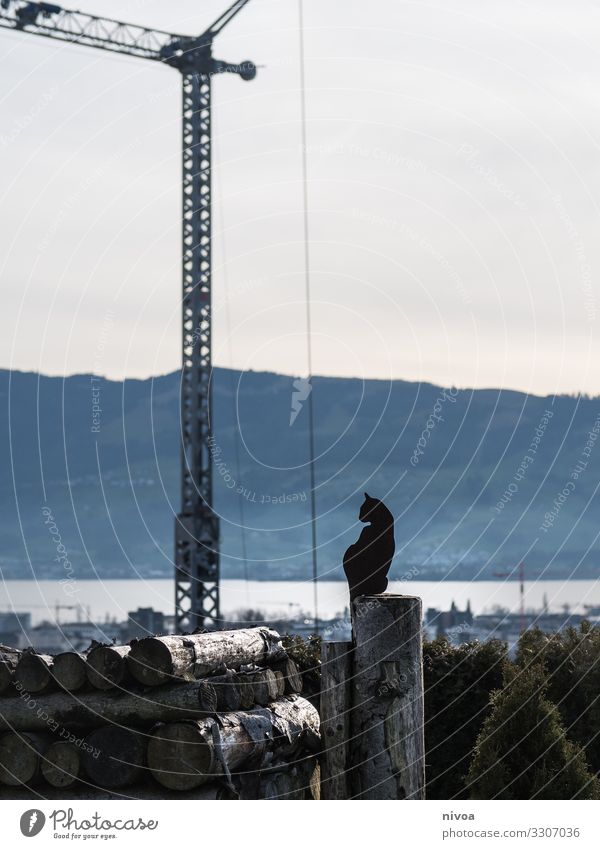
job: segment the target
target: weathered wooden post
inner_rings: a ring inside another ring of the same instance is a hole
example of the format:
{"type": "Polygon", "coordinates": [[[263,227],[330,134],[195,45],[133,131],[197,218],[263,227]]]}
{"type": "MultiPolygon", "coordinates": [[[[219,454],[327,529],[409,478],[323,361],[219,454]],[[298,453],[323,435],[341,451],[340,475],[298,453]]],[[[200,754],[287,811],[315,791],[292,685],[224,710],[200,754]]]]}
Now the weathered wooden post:
{"type": "Polygon", "coordinates": [[[350,799],[348,784],[348,745],[350,737],[350,722],[352,659],[353,643],[344,641],[323,643],[321,654],[321,691],[320,702],[321,734],[323,750],[321,761],[321,800],[350,799]]]}
{"type": "Polygon", "coordinates": [[[389,594],[359,596],[352,602],[353,628],[355,642],[351,683],[352,701],[349,750],[351,754],[349,765],[350,797],[364,799],[424,799],[425,780],[424,725],[422,653],[422,603],[418,597],[389,594]]]}

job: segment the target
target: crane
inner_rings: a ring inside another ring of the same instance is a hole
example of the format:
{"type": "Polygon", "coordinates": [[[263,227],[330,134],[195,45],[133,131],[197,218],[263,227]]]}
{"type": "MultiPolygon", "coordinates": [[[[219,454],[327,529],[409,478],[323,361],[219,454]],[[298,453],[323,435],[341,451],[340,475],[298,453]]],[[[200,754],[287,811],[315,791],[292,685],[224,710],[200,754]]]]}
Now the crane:
{"type": "Polygon", "coordinates": [[[180,72],[182,81],[182,350],[180,447],[181,467],[181,511],[175,518],[175,625],[179,632],[215,625],[220,616],[219,591],[219,521],[213,509],[211,440],[212,436],[211,405],[212,330],[211,309],[211,241],[211,81],[214,74],[226,72],[238,74],[245,81],[256,76],[256,66],[248,60],[235,65],[212,57],[213,40],[249,0],[237,0],[198,37],[176,34],[66,9],[53,3],[0,0],[0,27],[162,63],[180,72]]]}

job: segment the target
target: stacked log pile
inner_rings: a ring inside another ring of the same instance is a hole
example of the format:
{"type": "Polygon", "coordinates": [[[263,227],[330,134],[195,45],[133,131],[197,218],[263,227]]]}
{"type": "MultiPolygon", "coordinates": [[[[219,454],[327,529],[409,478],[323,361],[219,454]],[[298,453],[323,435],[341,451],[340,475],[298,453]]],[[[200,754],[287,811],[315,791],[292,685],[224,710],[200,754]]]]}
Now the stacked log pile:
{"type": "Polygon", "coordinates": [[[302,694],[302,678],[293,660],[287,656],[277,633],[265,627],[240,630],[143,638],[125,646],[94,645],[87,653],[65,652],[52,657],[27,650],[21,653],[0,646],[0,798],[27,798],[29,794],[50,798],[319,798],[317,755],[321,743],[318,711],[302,694]]]}

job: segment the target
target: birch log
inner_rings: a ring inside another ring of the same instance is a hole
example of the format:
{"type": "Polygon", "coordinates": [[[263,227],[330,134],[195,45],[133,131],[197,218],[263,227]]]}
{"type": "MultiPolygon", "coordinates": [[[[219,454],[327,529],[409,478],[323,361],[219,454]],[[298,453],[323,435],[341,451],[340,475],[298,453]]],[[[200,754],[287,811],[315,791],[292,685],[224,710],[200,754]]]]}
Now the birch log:
{"type": "Polygon", "coordinates": [[[278,689],[276,676],[271,669],[261,669],[249,674],[254,692],[255,703],[261,706],[265,706],[277,699],[278,695],[278,689]]]}
{"type": "Polygon", "coordinates": [[[0,659],[0,694],[6,693],[14,679],[14,673],[16,666],[16,662],[12,664],[9,660],[0,659]]]}
{"type": "Polygon", "coordinates": [[[296,693],[301,693],[303,688],[303,681],[297,665],[293,659],[288,657],[274,664],[273,669],[282,673],[285,684],[285,694],[296,693]]]}
{"type": "Polygon", "coordinates": [[[20,650],[4,644],[0,643],[0,658],[14,658],[18,659],[21,653],[20,650]]]}
{"type": "Polygon", "coordinates": [[[73,651],[61,653],[55,656],[52,670],[54,678],[59,687],[65,690],[73,692],[82,688],[87,683],[86,666],[86,659],[84,655],[73,651]]]}
{"type": "Polygon", "coordinates": [[[170,723],[154,732],[148,744],[148,765],[157,782],[170,789],[180,791],[192,789],[208,782],[216,776],[234,771],[244,765],[255,770],[273,753],[287,758],[303,747],[314,752],[319,744],[319,716],[313,705],[298,695],[279,700],[264,708],[259,708],[249,711],[221,715],[216,719],[170,723]]]}
{"type": "Polygon", "coordinates": [[[254,663],[261,665],[286,657],[280,637],[275,631],[265,627],[216,632],[184,636],[147,637],[133,642],[128,662],[132,676],[144,685],[155,686],[175,678],[192,679],[217,672],[225,668],[239,669],[241,665],[254,663]]]}
{"type": "Polygon", "coordinates": [[[291,764],[282,764],[262,774],[259,795],[255,798],[275,800],[318,800],[322,798],[320,794],[320,771],[318,761],[314,758],[307,758],[291,764]]]}
{"type": "Polygon", "coordinates": [[[55,788],[69,788],[76,784],[81,772],[80,748],[66,741],[56,741],[49,746],[41,761],[41,773],[46,782],[55,788]]]}
{"type": "Polygon", "coordinates": [[[50,743],[50,737],[46,735],[28,734],[5,732],[0,737],[0,784],[15,786],[35,783],[40,777],[41,756],[47,749],[50,743]]]}
{"type": "Polygon", "coordinates": [[[351,738],[352,744],[351,797],[363,799],[424,799],[424,734],[422,651],[422,607],[420,598],[391,594],[359,596],[353,603],[353,626],[355,638],[352,686],[351,738]]]}
{"type": "Polygon", "coordinates": [[[255,698],[254,689],[250,675],[240,673],[236,673],[236,680],[240,695],[240,710],[247,710],[253,708],[256,702],[255,698]]]}
{"type": "Polygon", "coordinates": [[[348,787],[348,771],[349,748],[353,745],[350,736],[351,684],[352,670],[352,642],[323,642],[321,652],[321,680],[320,709],[323,750],[321,761],[321,798],[328,800],[350,799],[348,787]]]}
{"type": "Polygon", "coordinates": [[[158,721],[172,721],[184,718],[198,718],[217,712],[217,697],[215,689],[208,679],[186,684],[181,684],[145,692],[136,685],[137,691],[130,689],[110,693],[94,691],[83,694],[72,694],[60,691],[37,697],[33,709],[19,698],[5,698],[0,701],[0,727],[20,731],[47,730],[49,718],[54,724],[70,728],[90,728],[107,722],[125,725],[152,724],[158,721]]]}
{"type": "Polygon", "coordinates": [[[19,689],[31,694],[35,694],[43,692],[51,688],[54,682],[52,671],[53,663],[53,659],[51,656],[38,654],[31,651],[24,651],[21,656],[17,664],[15,672],[15,682],[19,689]]]}
{"type": "Polygon", "coordinates": [[[228,671],[226,674],[208,679],[210,685],[214,688],[217,700],[217,711],[234,711],[239,710],[242,706],[242,698],[239,677],[232,671],[228,671]]]}
{"type": "Polygon", "coordinates": [[[86,673],[89,682],[95,689],[106,690],[120,686],[127,679],[127,657],[131,651],[129,646],[96,645],[87,656],[86,673]]]}
{"type": "Polygon", "coordinates": [[[282,697],[285,693],[285,682],[284,677],[281,671],[277,670],[272,670],[276,680],[277,697],[282,697]]]}
{"type": "Polygon", "coordinates": [[[6,692],[9,688],[14,679],[14,673],[21,653],[17,650],[0,644],[0,694],[6,692]]]}

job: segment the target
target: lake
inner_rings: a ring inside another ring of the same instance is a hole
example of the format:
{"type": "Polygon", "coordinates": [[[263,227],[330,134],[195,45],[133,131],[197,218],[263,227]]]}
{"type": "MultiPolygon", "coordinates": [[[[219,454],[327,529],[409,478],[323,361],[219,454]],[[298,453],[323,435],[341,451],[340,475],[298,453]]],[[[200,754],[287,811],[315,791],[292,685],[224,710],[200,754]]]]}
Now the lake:
{"type": "MultiPolygon", "coordinates": [[[[31,611],[34,624],[55,617],[55,605],[80,605],[89,610],[92,620],[103,621],[109,619],[125,620],[128,612],[139,607],[151,607],[169,614],[173,612],[174,596],[173,582],[168,579],[80,581],[65,586],[58,581],[25,581],[13,580],[0,583],[0,610],[31,611]]],[[[500,581],[487,582],[429,581],[390,582],[389,591],[422,596],[424,607],[448,608],[453,600],[462,610],[469,600],[474,613],[482,613],[500,605],[516,612],[519,607],[519,585],[517,581],[500,581]]],[[[302,611],[312,614],[313,587],[311,581],[267,582],[224,580],[221,586],[221,610],[227,615],[241,608],[260,608],[274,618],[281,615],[296,616],[302,611]]],[[[584,612],[583,604],[600,605],[600,580],[563,580],[526,582],[526,607],[540,609],[546,596],[551,611],[560,611],[566,603],[575,612],[584,612]]],[[[347,606],[347,588],[344,582],[324,581],[319,583],[319,612],[321,619],[333,618],[347,606]]],[[[60,609],[60,621],[73,621],[76,617],[75,609],[60,609]]]]}

